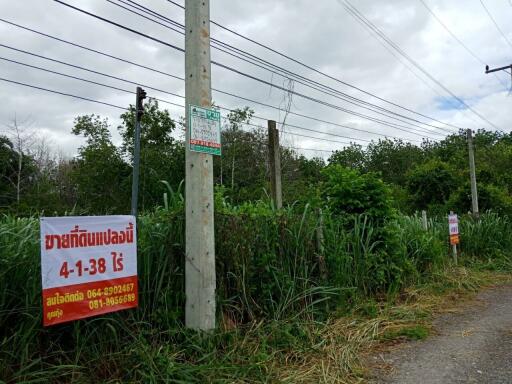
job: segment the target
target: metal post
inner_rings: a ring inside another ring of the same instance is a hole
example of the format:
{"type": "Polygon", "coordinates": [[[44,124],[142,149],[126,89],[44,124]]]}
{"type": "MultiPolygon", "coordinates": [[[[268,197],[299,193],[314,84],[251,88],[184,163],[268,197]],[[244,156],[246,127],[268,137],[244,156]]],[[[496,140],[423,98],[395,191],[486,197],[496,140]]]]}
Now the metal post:
{"type": "Polygon", "coordinates": [[[279,135],[278,131],[276,127],[276,122],[272,120],[268,120],[268,136],[269,158],[269,162],[271,182],[271,195],[277,209],[282,209],[282,196],[281,173],[280,151],[279,144],[279,135]]]}
{"type": "Polygon", "coordinates": [[[468,129],[467,132],[468,149],[469,155],[469,160],[470,174],[471,184],[472,206],[472,210],[473,216],[477,218],[479,215],[478,201],[477,190],[476,176],[474,155],[473,138],[471,129],[468,129]]]}
{"type": "Polygon", "coordinates": [[[134,139],[134,151],[133,166],[132,187],[131,210],[131,215],[137,216],[138,200],[139,170],[140,168],[140,121],[143,114],[143,109],[142,100],[147,97],[145,91],[141,88],[137,86],[136,93],[135,116],[134,139]]]}
{"type": "Polygon", "coordinates": [[[427,214],[425,210],[422,210],[422,222],[423,228],[425,231],[428,230],[428,225],[427,214]]]}
{"type": "Polygon", "coordinates": [[[195,105],[207,108],[211,107],[211,78],[209,0],[186,0],[185,5],[185,60],[186,82],[185,92],[186,100],[186,168],[185,172],[186,196],[186,244],[185,267],[185,289],[186,297],[185,322],[187,327],[199,330],[210,330],[215,328],[215,291],[216,285],[215,262],[214,224],[213,173],[213,160],[210,154],[194,152],[190,150],[189,142],[190,138],[190,106],[195,105]]]}

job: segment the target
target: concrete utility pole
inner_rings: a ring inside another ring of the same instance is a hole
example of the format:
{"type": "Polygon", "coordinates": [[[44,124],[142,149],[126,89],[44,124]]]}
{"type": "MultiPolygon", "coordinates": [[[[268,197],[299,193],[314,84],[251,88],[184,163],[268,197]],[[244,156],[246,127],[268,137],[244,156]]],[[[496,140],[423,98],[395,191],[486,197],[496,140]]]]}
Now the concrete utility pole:
{"type": "Polygon", "coordinates": [[[428,230],[428,225],[427,214],[426,210],[422,210],[422,224],[423,228],[425,231],[428,230]]]}
{"type": "Polygon", "coordinates": [[[134,137],[134,151],[133,166],[132,187],[131,210],[131,215],[137,216],[138,200],[139,173],[140,165],[140,133],[141,129],[140,124],[141,118],[144,112],[143,105],[143,101],[146,97],[146,92],[141,88],[137,86],[136,91],[135,118],[134,137]]]}
{"type": "Polygon", "coordinates": [[[474,217],[478,217],[479,215],[478,200],[477,191],[476,176],[474,155],[473,138],[471,129],[468,129],[467,132],[468,149],[469,155],[469,160],[470,174],[471,184],[472,206],[472,212],[474,217]]]}
{"type": "Polygon", "coordinates": [[[268,120],[268,139],[269,161],[270,172],[271,182],[271,195],[277,209],[282,209],[282,195],[281,172],[280,150],[279,143],[279,133],[276,127],[276,122],[272,120],[268,120]]]}
{"type": "Polygon", "coordinates": [[[211,330],[215,328],[215,291],[216,285],[215,262],[214,223],[213,175],[213,160],[211,154],[190,151],[190,106],[194,105],[210,109],[211,102],[210,24],[209,9],[209,0],[186,0],[185,5],[185,61],[186,87],[185,91],[186,101],[186,168],[185,172],[186,196],[186,234],[185,289],[186,297],[185,322],[187,327],[199,330],[211,330]]]}

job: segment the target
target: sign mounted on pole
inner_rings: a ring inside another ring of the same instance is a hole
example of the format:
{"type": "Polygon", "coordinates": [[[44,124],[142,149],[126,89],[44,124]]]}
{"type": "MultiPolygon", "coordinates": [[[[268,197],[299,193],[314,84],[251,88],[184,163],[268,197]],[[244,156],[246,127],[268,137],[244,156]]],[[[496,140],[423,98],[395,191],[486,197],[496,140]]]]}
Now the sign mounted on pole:
{"type": "Polygon", "coordinates": [[[215,110],[192,105],[190,105],[189,114],[189,125],[190,136],[189,143],[191,151],[206,153],[214,155],[221,155],[221,113],[215,110]]]}
{"type": "Polygon", "coordinates": [[[459,238],[458,219],[457,214],[450,213],[448,217],[449,225],[450,244],[453,245],[459,244],[459,238]]]}
{"type": "Polygon", "coordinates": [[[43,308],[43,325],[47,326],[138,306],[136,234],[135,216],[121,216],[45,217],[40,219],[41,245],[41,261],[43,308]]]}

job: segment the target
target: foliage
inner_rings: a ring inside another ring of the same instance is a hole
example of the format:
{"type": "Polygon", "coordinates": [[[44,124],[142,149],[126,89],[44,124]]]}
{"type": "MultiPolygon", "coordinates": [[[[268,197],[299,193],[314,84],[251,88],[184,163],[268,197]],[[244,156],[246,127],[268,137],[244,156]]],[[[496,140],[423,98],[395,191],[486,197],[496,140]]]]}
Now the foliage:
{"type": "MultiPolygon", "coordinates": [[[[322,346],[322,333],[308,325],[326,320],[338,304],[346,311],[365,298],[374,299],[386,292],[397,292],[404,287],[437,278],[443,265],[448,264],[446,217],[430,221],[428,231],[422,230],[419,217],[394,216],[386,222],[383,231],[386,242],[374,238],[375,227],[366,215],[355,215],[348,219],[324,211],[322,247],[318,242],[319,219],[315,211],[306,206],[302,212],[289,209],[277,211],[267,202],[238,207],[226,204],[216,214],[216,234],[218,317],[221,328],[209,335],[201,335],[183,328],[184,288],[184,223],[182,199],[179,191],[171,188],[168,192],[167,208],[142,215],[139,220],[138,262],[140,287],[139,308],[47,328],[41,327],[38,219],[3,216],[0,220],[0,378],[8,382],[31,382],[55,380],[66,382],[146,382],[279,381],[279,363],[285,364],[290,353],[307,353],[313,345],[322,346]]],[[[512,251],[512,222],[495,214],[484,214],[479,221],[461,217],[461,261],[494,268],[510,268],[505,255],[512,251]]],[[[411,328],[393,336],[417,337],[424,333],[411,328]]]]}
{"type": "Polygon", "coordinates": [[[426,209],[433,205],[443,205],[448,201],[450,194],[457,187],[457,179],[453,171],[448,164],[436,159],[432,159],[425,163],[418,165],[409,172],[407,176],[407,188],[412,202],[417,209],[426,209]]]}
{"type": "Polygon", "coordinates": [[[358,215],[363,214],[367,216],[378,226],[393,215],[392,202],[390,190],[388,186],[374,173],[369,173],[361,174],[356,170],[351,170],[338,165],[330,165],[322,171],[325,178],[322,188],[322,197],[332,211],[338,214],[358,215]]]}
{"type": "Polygon", "coordinates": [[[129,174],[129,169],[122,159],[120,152],[112,142],[107,118],[102,120],[99,116],[90,115],[77,117],[72,132],[77,135],[83,135],[86,139],[86,145],[79,148],[79,153],[74,162],[71,177],[76,189],[76,197],[84,209],[94,212],[111,213],[127,212],[129,205],[129,197],[126,179],[129,174]]]}
{"type": "MultiPolygon", "coordinates": [[[[141,210],[153,208],[160,203],[162,194],[165,190],[159,180],[166,180],[173,188],[177,188],[180,183],[184,178],[185,164],[185,154],[183,142],[175,138],[176,123],[170,116],[168,111],[159,109],[158,101],[151,98],[144,105],[144,113],[141,119],[140,146],[139,206],[141,210]]],[[[130,106],[128,111],[121,115],[122,124],[117,128],[123,140],[120,150],[124,159],[128,160],[129,164],[133,164],[134,138],[135,106],[130,106]]],[[[131,173],[125,182],[131,191],[131,173]]]]}

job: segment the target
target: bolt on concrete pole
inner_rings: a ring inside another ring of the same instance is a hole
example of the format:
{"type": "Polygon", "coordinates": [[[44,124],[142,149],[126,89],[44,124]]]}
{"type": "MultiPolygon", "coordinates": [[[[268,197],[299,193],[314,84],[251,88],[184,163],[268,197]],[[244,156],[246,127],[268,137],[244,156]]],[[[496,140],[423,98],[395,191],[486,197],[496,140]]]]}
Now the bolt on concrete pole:
{"type": "Polygon", "coordinates": [[[185,180],[186,188],[186,244],[185,267],[185,289],[186,297],[185,322],[187,327],[199,330],[211,330],[215,328],[215,313],[216,309],[215,296],[216,283],[215,266],[213,176],[213,162],[211,154],[194,152],[190,150],[190,105],[207,108],[211,107],[211,77],[209,0],[186,0],[185,5],[185,61],[186,87],[185,91],[186,101],[186,173],[185,180]]]}

